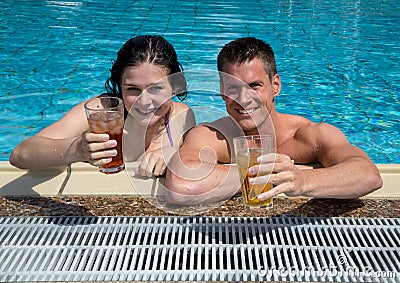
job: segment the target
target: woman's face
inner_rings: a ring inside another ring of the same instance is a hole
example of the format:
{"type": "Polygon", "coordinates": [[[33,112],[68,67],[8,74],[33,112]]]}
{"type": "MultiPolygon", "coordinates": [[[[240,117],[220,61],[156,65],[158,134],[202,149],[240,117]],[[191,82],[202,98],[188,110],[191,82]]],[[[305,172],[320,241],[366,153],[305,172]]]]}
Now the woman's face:
{"type": "Polygon", "coordinates": [[[148,63],[144,63],[138,66],[131,66],[124,68],[121,78],[121,83],[122,95],[126,108],[139,124],[146,126],[153,126],[169,112],[172,102],[172,88],[167,77],[167,70],[160,66],[148,63]]]}

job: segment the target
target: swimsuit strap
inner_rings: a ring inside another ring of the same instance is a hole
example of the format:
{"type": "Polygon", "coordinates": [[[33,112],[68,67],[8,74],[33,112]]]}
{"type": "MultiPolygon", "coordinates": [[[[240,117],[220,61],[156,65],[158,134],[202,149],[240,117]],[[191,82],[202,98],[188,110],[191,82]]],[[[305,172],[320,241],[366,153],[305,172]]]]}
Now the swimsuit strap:
{"type": "Polygon", "coordinates": [[[173,147],[174,146],[172,137],[169,124],[169,114],[168,112],[165,116],[165,126],[169,140],[171,147],[173,147]]]}

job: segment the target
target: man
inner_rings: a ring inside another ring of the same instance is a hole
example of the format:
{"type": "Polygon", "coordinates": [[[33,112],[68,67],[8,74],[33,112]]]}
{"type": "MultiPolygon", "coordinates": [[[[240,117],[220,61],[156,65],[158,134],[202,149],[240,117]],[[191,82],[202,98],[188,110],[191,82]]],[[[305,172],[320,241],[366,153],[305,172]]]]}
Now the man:
{"type": "Polygon", "coordinates": [[[170,190],[169,201],[189,205],[228,198],[239,191],[240,185],[238,170],[235,166],[224,165],[234,161],[232,140],[235,136],[274,133],[276,140],[276,154],[267,154],[258,159],[259,164],[250,168],[257,176],[251,180],[254,184],[270,182],[274,184],[273,190],[257,196],[262,200],[284,193],[289,196],[301,196],[321,198],[356,198],[367,194],[381,187],[382,181],[378,169],[361,149],[351,145],[341,131],[334,126],[324,123],[318,124],[300,116],[278,113],[275,108],[274,99],[281,91],[281,82],[276,70],[276,65],[273,51],[269,45],[259,39],[248,37],[235,40],[224,46],[218,56],[218,69],[220,73],[221,93],[226,105],[226,109],[230,117],[225,117],[207,125],[200,125],[192,129],[187,135],[178,155],[174,157],[169,165],[166,178],[166,187],[170,190]],[[320,164],[321,168],[305,169],[294,164],[320,164]]]}

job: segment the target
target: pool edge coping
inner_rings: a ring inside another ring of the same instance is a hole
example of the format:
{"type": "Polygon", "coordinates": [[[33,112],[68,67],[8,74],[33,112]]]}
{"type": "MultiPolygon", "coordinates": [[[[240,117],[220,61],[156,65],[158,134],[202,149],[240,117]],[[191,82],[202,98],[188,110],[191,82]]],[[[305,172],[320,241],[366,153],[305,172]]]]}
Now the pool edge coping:
{"type": "MultiPolygon", "coordinates": [[[[97,168],[85,163],[77,163],[67,166],[63,166],[40,170],[25,170],[19,169],[13,166],[7,161],[0,161],[0,196],[94,196],[98,195],[103,196],[140,196],[139,190],[142,193],[150,192],[154,187],[158,185],[160,179],[153,178],[147,179],[133,179],[128,177],[126,171],[111,175],[107,175],[99,173],[97,168]]],[[[376,164],[385,183],[382,188],[362,198],[370,199],[400,199],[400,164],[376,164]]]]}

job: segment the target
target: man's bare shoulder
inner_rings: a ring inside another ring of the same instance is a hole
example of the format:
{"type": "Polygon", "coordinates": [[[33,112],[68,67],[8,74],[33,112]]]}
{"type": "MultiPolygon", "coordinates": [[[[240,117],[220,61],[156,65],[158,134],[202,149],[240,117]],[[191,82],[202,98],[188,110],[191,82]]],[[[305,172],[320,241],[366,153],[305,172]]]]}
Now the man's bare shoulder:
{"type": "Polygon", "coordinates": [[[316,126],[318,124],[304,117],[297,115],[289,114],[279,113],[279,120],[285,122],[283,123],[287,126],[285,127],[291,128],[298,129],[302,127],[312,126],[316,126]]]}
{"type": "Polygon", "coordinates": [[[201,124],[192,128],[188,134],[188,135],[195,136],[202,134],[203,135],[207,136],[212,135],[213,130],[212,132],[211,130],[208,126],[201,124]]]}
{"type": "Polygon", "coordinates": [[[231,117],[227,116],[226,116],[219,119],[215,120],[211,122],[205,122],[200,125],[207,126],[213,128],[223,127],[227,127],[231,126],[232,123],[234,123],[234,121],[231,117]]]}
{"type": "Polygon", "coordinates": [[[319,147],[319,146],[339,144],[348,143],[347,139],[342,131],[338,128],[330,124],[324,122],[318,123],[313,122],[308,120],[309,122],[305,121],[304,123],[299,126],[294,136],[295,139],[305,141],[311,145],[312,144],[319,147]]]}
{"type": "MultiPolygon", "coordinates": [[[[200,124],[190,130],[186,137],[180,151],[191,155],[195,152],[199,151],[205,147],[209,147],[213,148],[214,152],[216,153],[218,162],[225,163],[230,163],[230,141],[225,132],[228,128],[229,122],[224,119],[220,121],[219,120],[209,123],[200,124]]],[[[229,137],[232,134],[228,133],[229,137]]]]}
{"type": "Polygon", "coordinates": [[[310,120],[304,117],[296,115],[288,114],[280,114],[279,121],[284,125],[285,133],[285,137],[291,137],[295,140],[300,141],[306,143],[310,145],[316,145],[316,143],[332,143],[336,141],[341,142],[345,141],[346,139],[343,133],[336,127],[330,124],[322,122],[323,123],[317,123],[310,120]]]}
{"type": "Polygon", "coordinates": [[[339,134],[344,134],[338,128],[330,124],[324,122],[318,123],[313,122],[309,123],[306,123],[298,128],[298,132],[299,134],[306,133],[312,133],[316,134],[321,135],[335,136],[339,134]]]}
{"type": "Polygon", "coordinates": [[[240,127],[236,122],[236,121],[229,116],[228,116],[221,118],[212,122],[206,123],[202,123],[201,125],[206,127],[210,129],[210,130],[214,132],[215,131],[222,135],[225,139],[229,141],[238,136],[243,135],[243,132],[240,127]]]}
{"type": "Polygon", "coordinates": [[[196,126],[190,130],[185,139],[185,143],[200,144],[209,143],[213,141],[218,141],[219,137],[220,139],[220,134],[215,128],[210,125],[213,123],[209,123],[205,124],[201,124],[196,126]]]}

